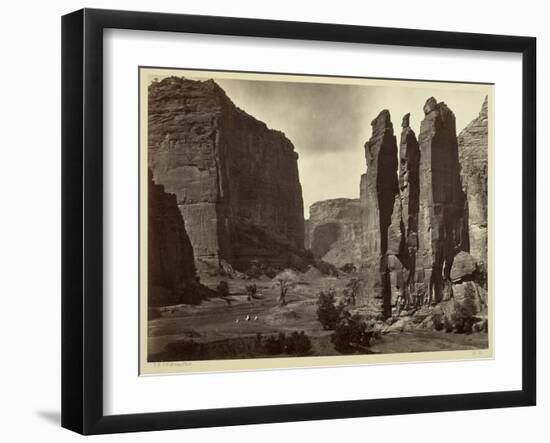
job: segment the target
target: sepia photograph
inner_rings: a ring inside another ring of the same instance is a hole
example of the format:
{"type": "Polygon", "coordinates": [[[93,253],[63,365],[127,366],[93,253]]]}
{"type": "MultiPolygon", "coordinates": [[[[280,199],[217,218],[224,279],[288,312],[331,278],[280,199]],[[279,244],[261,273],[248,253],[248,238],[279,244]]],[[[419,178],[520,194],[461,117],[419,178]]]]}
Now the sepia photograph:
{"type": "Polygon", "coordinates": [[[417,361],[493,358],[493,331],[491,173],[493,84],[484,84],[217,71],[140,67],[140,374],[152,374],[309,367],[417,361]]]}

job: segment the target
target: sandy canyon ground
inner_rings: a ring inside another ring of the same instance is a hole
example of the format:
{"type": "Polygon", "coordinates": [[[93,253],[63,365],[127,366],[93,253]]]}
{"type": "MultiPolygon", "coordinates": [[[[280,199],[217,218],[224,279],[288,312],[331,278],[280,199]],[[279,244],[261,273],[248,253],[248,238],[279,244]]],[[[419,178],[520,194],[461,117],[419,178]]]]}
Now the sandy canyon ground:
{"type": "MultiPolygon", "coordinates": [[[[321,276],[315,272],[305,272],[288,292],[286,306],[280,306],[278,283],[266,277],[258,279],[226,279],[219,277],[203,277],[202,283],[214,289],[221,279],[229,283],[230,295],[226,298],[213,298],[198,305],[178,305],[161,308],[161,317],[148,321],[148,335],[149,361],[174,360],[164,351],[167,344],[183,340],[208,344],[210,359],[267,357],[263,355],[255,355],[252,344],[259,334],[265,337],[283,332],[289,334],[295,331],[304,331],[310,339],[312,347],[308,355],[315,356],[339,355],[331,341],[332,331],[324,330],[317,319],[317,303],[319,292],[333,288],[340,297],[350,277],[321,276]],[[257,298],[248,301],[245,286],[255,283],[258,288],[257,298]],[[227,350],[229,342],[231,351],[227,350]]],[[[368,352],[375,353],[392,353],[487,349],[489,336],[485,333],[458,334],[429,330],[415,330],[407,332],[385,334],[372,342],[368,352]]]]}

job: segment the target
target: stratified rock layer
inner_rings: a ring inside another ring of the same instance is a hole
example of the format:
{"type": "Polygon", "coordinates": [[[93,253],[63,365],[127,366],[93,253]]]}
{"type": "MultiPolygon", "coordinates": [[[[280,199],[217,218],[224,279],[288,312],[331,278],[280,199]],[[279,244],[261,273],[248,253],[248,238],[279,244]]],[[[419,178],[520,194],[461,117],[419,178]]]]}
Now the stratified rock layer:
{"type": "Polygon", "coordinates": [[[461,184],[455,118],[454,114],[443,102],[439,103],[432,97],[424,105],[425,117],[421,124],[419,137],[420,153],[419,173],[420,181],[418,227],[417,282],[423,282],[423,289],[430,302],[438,302],[451,297],[450,280],[450,270],[454,256],[467,242],[467,238],[463,238],[463,217],[465,198],[461,184]]]}
{"type": "Polygon", "coordinates": [[[460,175],[462,184],[462,188],[467,197],[465,212],[467,222],[464,226],[468,229],[469,247],[470,254],[478,261],[481,268],[486,271],[487,263],[487,252],[488,248],[487,237],[488,215],[487,211],[488,207],[488,104],[486,98],[482,106],[479,116],[461,131],[458,137],[458,148],[461,167],[460,175]]]}
{"type": "Polygon", "coordinates": [[[358,268],[361,262],[361,250],[362,232],[360,199],[339,198],[317,202],[310,206],[310,217],[307,222],[306,237],[306,248],[310,250],[315,258],[331,263],[338,267],[350,264],[358,268]]]}
{"type": "MultiPolygon", "coordinates": [[[[389,274],[387,272],[388,230],[392,222],[392,215],[399,192],[397,174],[397,146],[389,111],[383,110],[372,122],[372,136],[365,145],[367,171],[361,182],[361,198],[363,229],[363,243],[362,247],[363,269],[365,273],[365,285],[361,302],[370,305],[373,310],[388,315],[391,309],[389,274]]],[[[401,229],[393,226],[390,244],[392,256],[395,251],[395,230],[401,229]]]]}
{"type": "Polygon", "coordinates": [[[198,284],[192,247],[185,229],[184,223],[176,202],[176,196],[165,192],[163,185],[155,184],[149,171],[148,178],[148,241],[147,245],[148,259],[148,300],[149,306],[156,306],[197,301],[195,295],[198,284]]]}
{"type": "Polygon", "coordinates": [[[219,266],[222,259],[238,270],[244,270],[257,261],[286,267],[294,260],[299,260],[304,251],[304,225],[302,193],[298,175],[297,155],[292,144],[282,132],[273,130],[235,106],[220,87],[212,80],[202,82],[174,77],[150,84],[148,126],[149,164],[153,171],[155,180],[165,185],[167,191],[175,194],[194,250],[197,266],[219,266]]]}

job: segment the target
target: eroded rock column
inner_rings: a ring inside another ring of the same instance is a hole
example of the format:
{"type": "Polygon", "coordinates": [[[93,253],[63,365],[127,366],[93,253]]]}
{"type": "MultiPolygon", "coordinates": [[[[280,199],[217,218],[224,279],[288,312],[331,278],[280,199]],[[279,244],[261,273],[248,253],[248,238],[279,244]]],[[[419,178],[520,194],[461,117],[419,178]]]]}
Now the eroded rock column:
{"type": "Polygon", "coordinates": [[[456,132],[455,116],[444,102],[438,103],[432,96],[423,107],[425,117],[421,124],[419,139],[420,152],[419,173],[418,254],[417,252],[417,280],[422,280],[427,302],[438,302],[451,297],[450,272],[454,255],[467,243],[462,227],[465,199],[460,179],[460,170],[456,132]]]}
{"type": "Polygon", "coordinates": [[[389,245],[392,253],[399,249],[398,240],[400,227],[400,223],[394,221],[390,242],[388,242],[388,231],[392,222],[392,215],[399,192],[397,174],[397,146],[389,111],[383,110],[372,122],[372,136],[365,145],[365,150],[367,170],[361,181],[361,199],[363,226],[363,246],[362,255],[364,263],[363,268],[365,276],[364,298],[361,303],[369,306],[372,310],[384,316],[391,315],[391,287],[390,276],[388,272],[388,259],[386,255],[389,245]]]}

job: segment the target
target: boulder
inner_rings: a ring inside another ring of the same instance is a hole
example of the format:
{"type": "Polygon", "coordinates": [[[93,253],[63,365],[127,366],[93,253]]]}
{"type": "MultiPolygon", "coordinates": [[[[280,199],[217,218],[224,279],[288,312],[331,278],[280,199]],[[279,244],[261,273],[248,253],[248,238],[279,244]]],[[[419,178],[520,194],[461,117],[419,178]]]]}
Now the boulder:
{"type": "Polygon", "coordinates": [[[461,251],[454,257],[453,262],[451,267],[450,278],[453,283],[465,279],[473,279],[478,268],[477,260],[467,252],[461,251]]]}

